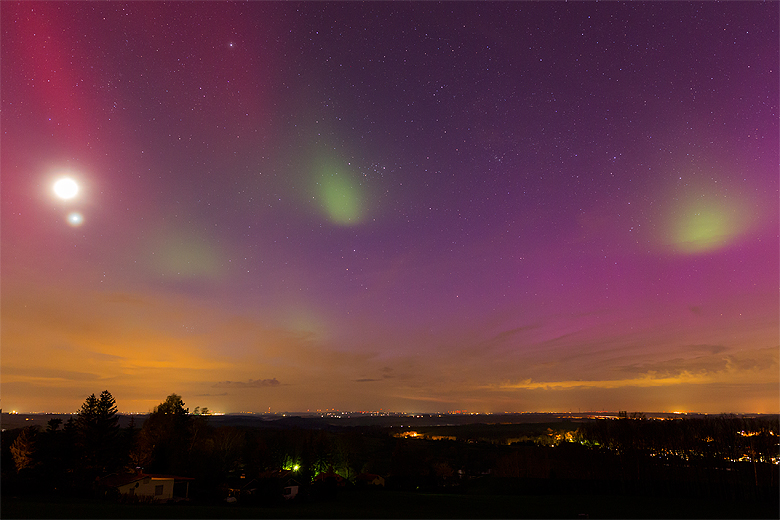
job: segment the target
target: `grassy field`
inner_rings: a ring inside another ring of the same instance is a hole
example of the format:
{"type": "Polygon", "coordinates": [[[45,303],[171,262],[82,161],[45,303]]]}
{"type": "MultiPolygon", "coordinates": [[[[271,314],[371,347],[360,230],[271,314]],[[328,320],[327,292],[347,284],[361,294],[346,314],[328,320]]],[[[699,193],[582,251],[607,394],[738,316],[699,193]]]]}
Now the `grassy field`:
{"type": "Polygon", "coordinates": [[[379,490],[375,493],[344,492],[333,501],[308,503],[292,503],[271,507],[249,507],[238,504],[210,505],[129,505],[91,500],[1,497],[0,515],[3,519],[18,518],[578,518],[581,514],[592,518],[778,518],[778,504],[722,502],[694,499],[663,499],[647,497],[609,496],[508,496],[421,494],[379,490]]]}

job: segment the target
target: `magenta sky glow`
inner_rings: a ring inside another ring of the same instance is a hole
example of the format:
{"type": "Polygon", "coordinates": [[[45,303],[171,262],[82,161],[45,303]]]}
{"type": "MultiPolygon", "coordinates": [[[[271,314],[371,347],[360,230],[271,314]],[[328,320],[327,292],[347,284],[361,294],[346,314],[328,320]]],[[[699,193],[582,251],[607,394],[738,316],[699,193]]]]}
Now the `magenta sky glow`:
{"type": "Polygon", "coordinates": [[[778,4],[773,2],[486,3],[218,2],[2,2],[1,121],[2,408],[23,411],[75,411],[87,395],[109,389],[124,412],[146,412],[174,391],[189,405],[225,412],[311,409],[498,412],[588,409],[776,413],[780,410],[778,264],[778,4]],[[71,199],[57,197],[52,184],[65,175],[81,188],[71,199]]]}

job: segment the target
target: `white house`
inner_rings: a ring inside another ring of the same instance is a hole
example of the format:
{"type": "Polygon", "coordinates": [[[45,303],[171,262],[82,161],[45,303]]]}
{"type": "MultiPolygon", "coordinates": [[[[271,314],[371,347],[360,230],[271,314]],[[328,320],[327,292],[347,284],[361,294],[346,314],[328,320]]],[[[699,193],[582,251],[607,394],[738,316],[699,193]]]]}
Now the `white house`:
{"type": "Polygon", "coordinates": [[[298,493],[299,489],[299,484],[295,480],[291,479],[286,483],[283,491],[283,495],[284,499],[291,499],[295,497],[298,493]]]}
{"type": "Polygon", "coordinates": [[[185,482],[184,496],[179,498],[188,499],[189,481],[193,480],[192,478],[155,474],[133,473],[132,474],[116,475],[111,475],[101,480],[101,484],[106,487],[118,489],[119,494],[142,497],[149,497],[153,500],[158,501],[166,501],[174,499],[174,484],[178,482],[185,482]]]}

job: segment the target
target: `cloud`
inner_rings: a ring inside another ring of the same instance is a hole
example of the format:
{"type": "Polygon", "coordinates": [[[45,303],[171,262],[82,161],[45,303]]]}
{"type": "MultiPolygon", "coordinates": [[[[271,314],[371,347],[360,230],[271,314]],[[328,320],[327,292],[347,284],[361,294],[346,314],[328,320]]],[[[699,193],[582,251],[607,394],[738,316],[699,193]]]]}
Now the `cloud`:
{"type": "Polygon", "coordinates": [[[557,381],[535,381],[528,379],[519,382],[502,384],[499,388],[506,389],[542,389],[587,388],[605,388],[610,389],[626,387],[658,387],[686,383],[705,383],[710,382],[705,374],[692,374],[685,372],[676,377],[657,377],[653,374],[648,374],[643,377],[615,380],[579,380],[557,381]]]}
{"type": "Polygon", "coordinates": [[[402,399],[419,402],[446,403],[451,404],[457,402],[453,399],[449,399],[440,397],[432,396],[415,395],[407,394],[396,394],[388,396],[402,399]]]}
{"type": "Polygon", "coordinates": [[[99,361],[116,361],[120,362],[126,360],[128,357],[120,356],[106,353],[91,351],[93,352],[85,352],[84,355],[92,358],[99,361]]]}
{"type": "Polygon", "coordinates": [[[753,371],[772,368],[778,366],[778,353],[776,348],[764,348],[747,351],[735,351],[724,355],[725,347],[714,345],[692,345],[680,350],[687,350],[697,352],[711,352],[711,354],[689,358],[678,358],[651,362],[638,363],[617,367],[618,369],[629,373],[654,374],[658,376],[671,377],[686,373],[693,373],[712,374],[724,372],[735,372],[753,371]]]}
{"type": "Polygon", "coordinates": [[[4,379],[23,378],[32,381],[59,380],[80,381],[92,381],[102,379],[99,374],[87,372],[66,370],[62,369],[18,367],[14,366],[3,366],[3,373],[4,379]]]}
{"type": "Polygon", "coordinates": [[[712,354],[717,354],[728,350],[727,346],[720,345],[698,344],[696,345],[690,345],[684,348],[691,351],[699,351],[708,352],[712,354]]]}
{"type": "Polygon", "coordinates": [[[393,374],[393,369],[387,366],[380,369],[381,377],[377,378],[367,377],[355,379],[354,378],[353,382],[361,383],[370,382],[376,382],[381,381],[395,377],[393,374]]]}
{"type": "MultiPolygon", "coordinates": [[[[686,384],[711,384],[742,383],[759,384],[767,382],[777,382],[778,353],[776,348],[771,347],[745,352],[734,352],[729,355],[702,356],[690,359],[678,358],[650,363],[636,364],[619,367],[624,372],[628,373],[629,377],[598,380],[600,379],[540,381],[529,378],[514,382],[509,382],[499,385],[499,389],[554,389],[577,388],[596,388],[611,389],[627,387],[659,387],[686,384]]],[[[716,351],[720,348],[716,346],[701,346],[716,351]]]]}
{"type": "Polygon", "coordinates": [[[529,326],[517,327],[507,330],[501,332],[492,336],[492,337],[477,344],[475,349],[479,352],[483,352],[487,349],[505,346],[505,345],[514,346],[515,342],[512,340],[519,334],[538,329],[542,326],[538,323],[529,326]]]}
{"type": "Polygon", "coordinates": [[[257,380],[250,379],[246,382],[238,381],[224,381],[215,383],[212,387],[215,388],[252,388],[275,387],[281,384],[276,378],[271,379],[255,379],[257,380]]]}
{"type": "Polygon", "coordinates": [[[120,292],[101,293],[98,297],[101,300],[107,303],[126,304],[138,306],[148,306],[148,301],[144,298],[136,294],[120,292]]]}

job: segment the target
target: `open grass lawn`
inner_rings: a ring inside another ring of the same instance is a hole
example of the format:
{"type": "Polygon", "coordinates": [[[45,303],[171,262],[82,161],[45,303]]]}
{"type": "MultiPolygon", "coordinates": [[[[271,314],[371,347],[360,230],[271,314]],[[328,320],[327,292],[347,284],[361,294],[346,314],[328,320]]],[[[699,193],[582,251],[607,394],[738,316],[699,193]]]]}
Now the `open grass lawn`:
{"type": "Polygon", "coordinates": [[[309,503],[302,502],[285,504],[273,507],[251,507],[238,504],[210,505],[179,504],[175,505],[130,505],[92,500],[2,497],[0,515],[3,519],[18,518],[576,518],[582,513],[592,518],[778,518],[778,504],[719,502],[697,499],[672,499],[599,495],[581,496],[509,496],[422,494],[378,490],[374,493],[342,492],[335,500],[309,503]]]}

